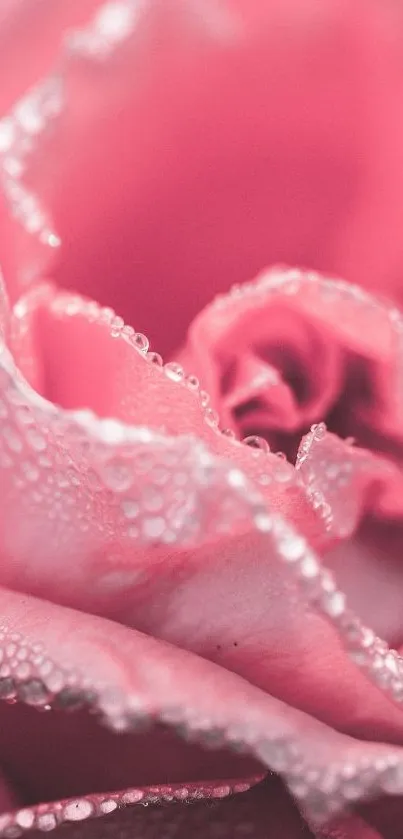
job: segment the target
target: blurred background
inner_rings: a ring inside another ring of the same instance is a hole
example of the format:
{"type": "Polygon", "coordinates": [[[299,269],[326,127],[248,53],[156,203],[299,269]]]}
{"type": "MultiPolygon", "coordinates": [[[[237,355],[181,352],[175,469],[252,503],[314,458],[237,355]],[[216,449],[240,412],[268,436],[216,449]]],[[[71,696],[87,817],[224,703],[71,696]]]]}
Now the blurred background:
{"type": "Polygon", "coordinates": [[[0,25],[0,152],[6,165],[6,180],[18,180],[38,197],[62,243],[59,248],[38,245],[38,233],[27,233],[9,214],[10,196],[2,203],[0,222],[0,261],[11,291],[16,294],[44,274],[114,307],[131,324],[149,335],[156,349],[166,354],[182,344],[190,319],[221,290],[248,280],[267,265],[278,262],[324,270],[399,300],[403,295],[403,8],[400,0],[155,0],[101,3],[93,0],[1,0],[0,25]],[[34,119],[44,106],[28,99],[32,111],[18,111],[18,102],[43,79],[59,99],[53,116],[34,119]]]}

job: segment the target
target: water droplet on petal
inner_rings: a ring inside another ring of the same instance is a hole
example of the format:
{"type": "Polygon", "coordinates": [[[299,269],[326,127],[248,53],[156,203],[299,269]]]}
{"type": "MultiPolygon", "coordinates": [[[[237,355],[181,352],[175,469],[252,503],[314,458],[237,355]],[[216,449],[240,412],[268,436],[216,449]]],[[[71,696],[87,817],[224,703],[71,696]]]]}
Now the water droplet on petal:
{"type": "Polygon", "coordinates": [[[219,417],[216,411],[208,406],[205,411],[204,416],[207,423],[208,424],[213,427],[217,427],[219,423],[219,417]]]}
{"type": "Polygon", "coordinates": [[[42,451],[46,449],[46,441],[44,437],[38,432],[34,429],[28,429],[26,433],[26,439],[29,445],[36,451],[42,451]]]}
{"type": "Polygon", "coordinates": [[[157,539],[161,537],[164,532],[165,528],[165,520],[160,516],[156,517],[151,517],[145,519],[142,525],[143,533],[146,538],[153,539],[157,539]]]}
{"type": "Polygon", "coordinates": [[[37,821],[37,827],[41,830],[45,832],[49,832],[56,828],[57,824],[56,817],[54,813],[43,813],[38,816],[37,821]]]}
{"type": "Polygon", "coordinates": [[[263,451],[268,452],[270,451],[270,447],[267,441],[263,438],[254,434],[253,436],[249,436],[244,438],[242,442],[247,445],[253,448],[263,451]]]}
{"type": "Polygon", "coordinates": [[[193,375],[189,375],[186,380],[186,383],[189,388],[190,389],[196,391],[199,389],[200,385],[199,379],[195,376],[193,375]]]}
{"type": "Polygon", "coordinates": [[[127,491],[131,487],[133,480],[132,470],[125,464],[116,459],[113,459],[103,466],[102,475],[105,484],[108,489],[119,492],[127,491]]]}
{"type": "Polygon", "coordinates": [[[147,355],[147,360],[151,363],[157,366],[162,367],[163,365],[163,360],[160,354],[155,352],[149,352],[147,355]]]}
{"type": "Polygon", "coordinates": [[[130,499],[126,499],[122,501],[122,509],[124,514],[127,519],[132,519],[136,518],[139,513],[139,505],[134,501],[130,499]]]}
{"type": "Polygon", "coordinates": [[[164,371],[165,375],[173,381],[178,382],[183,380],[184,376],[184,370],[180,365],[175,362],[170,362],[164,365],[164,371]]]}
{"type": "Polygon", "coordinates": [[[140,352],[144,354],[148,353],[149,345],[149,341],[147,337],[142,333],[136,332],[130,341],[135,348],[140,352]]]}
{"type": "Polygon", "coordinates": [[[236,434],[234,430],[230,428],[224,428],[226,429],[222,429],[222,434],[229,439],[236,439],[236,434]]]}
{"type": "Polygon", "coordinates": [[[18,693],[21,699],[28,704],[33,705],[39,705],[46,704],[49,698],[47,691],[42,682],[37,679],[32,679],[18,686],[18,693]]]}
{"type": "Polygon", "coordinates": [[[326,433],[327,429],[326,425],[322,422],[323,423],[313,424],[311,427],[311,432],[315,435],[316,439],[320,439],[324,437],[326,433]]]}
{"type": "Polygon", "coordinates": [[[73,821],[79,821],[88,818],[93,812],[93,803],[86,799],[78,799],[68,803],[64,808],[63,815],[66,820],[73,821]]]}

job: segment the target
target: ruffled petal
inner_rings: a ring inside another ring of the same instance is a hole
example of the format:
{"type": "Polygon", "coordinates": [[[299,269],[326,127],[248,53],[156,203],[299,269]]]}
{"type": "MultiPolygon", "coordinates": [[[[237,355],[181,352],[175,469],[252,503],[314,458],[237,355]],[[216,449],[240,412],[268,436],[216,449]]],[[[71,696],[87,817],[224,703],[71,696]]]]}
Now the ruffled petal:
{"type": "Polygon", "coordinates": [[[88,815],[88,801],[86,807],[80,802],[64,802],[64,808],[69,807],[70,819],[62,822],[59,808],[58,819],[52,811],[52,806],[26,809],[3,819],[4,827],[0,834],[6,836],[10,827],[17,836],[17,829],[26,836],[31,831],[51,829],[57,834],[62,827],[62,834],[72,839],[102,839],[112,834],[122,836],[140,836],[144,839],[160,839],[162,830],[178,839],[216,839],[217,835],[224,839],[242,839],[246,836],[256,839],[312,839],[313,835],[300,817],[292,800],[276,777],[272,777],[259,786],[241,793],[242,783],[238,784],[239,794],[225,795],[225,786],[216,787],[215,793],[204,801],[200,789],[197,796],[191,785],[161,789],[159,800],[157,787],[150,791],[134,790],[126,793],[127,803],[132,799],[132,807],[122,802],[113,807],[119,797],[111,796],[103,801],[104,811],[88,815]],[[26,827],[31,819],[33,828],[26,827]],[[94,820],[94,814],[103,818],[94,820]],[[136,806],[136,791],[138,802],[136,806]]]}
{"type": "Polygon", "coordinates": [[[338,538],[345,539],[354,534],[363,516],[372,514],[382,518],[400,520],[403,515],[403,474],[399,466],[367,450],[359,448],[327,432],[325,424],[316,424],[302,440],[297,457],[296,469],[300,472],[314,507],[319,510],[326,520],[328,529],[338,538]]]}
{"type": "Polygon", "coordinates": [[[402,363],[403,318],[399,311],[355,286],[309,272],[274,267],[251,282],[234,288],[230,293],[219,297],[196,318],[189,331],[188,343],[181,357],[196,373],[209,391],[214,405],[231,425],[242,432],[254,427],[269,440],[279,437],[286,443],[290,435],[307,430],[310,424],[332,416],[338,432],[364,437],[364,442],[379,443],[382,436],[396,443],[402,443],[403,384],[402,363]]]}
{"type": "MultiPolygon", "coordinates": [[[[5,188],[15,212],[33,234],[55,246],[59,233],[64,243],[57,270],[59,280],[114,306],[157,340],[163,352],[181,343],[190,320],[214,294],[258,271],[265,264],[280,260],[331,270],[372,287],[397,287],[403,255],[400,236],[402,151],[400,42],[401,12],[396,5],[374,0],[354,5],[327,0],[317,10],[300,0],[252,0],[161,2],[121,0],[96,13],[92,22],[62,44],[54,69],[5,126],[5,188]],[[7,146],[10,124],[17,129],[18,141],[7,146]],[[29,198],[33,191],[40,206],[29,198]]],[[[7,265],[9,282],[39,277],[42,255],[14,228],[2,243],[2,261],[7,265]]],[[[39,39],[38,52],[50,54],[39,39]]]]}
{"type": "Polygon", "coordinates": [[[313,511],[292,467],[272,455],[257,457],[254,451],[221,434],[197,382],[173,365],[157,366],[142,337],[110,312],[66,293],[58,295],[47,287],[38,287],[32,295],[19,302],[13,312],[10,343],[22,369],[37,388],[68,407],[85,408],[87,397],[100,415],[114,414],[115,419],[102,419],[84,410],[67,411],[40,397],[20,374],[7,348],[3,348],[0,388],[2,417],[1,452],[2,511],[0,520],[3,582],[59,598],[62,576],[54,577],[52,566],[56,555],[60,560],[60,575],[66,576],[65,598],[76,597],[84,608],[89,605],[87,572],[120,578],[119,572],[137,575],[137,561],[144,567],[144,551],[136,545],[138,539],[165,544],[165,550],[155,553],[149,567],[159,564],[178,539],[181,544],[196,544],[209,531],[211,537],[246,529],[257,494],[249,490],[239,467],[252,479],[259,481],[266,500],[304,527],[318,541],[324,538],[324,526],[313,511]],[[137,423],[132,426],[122,424],[116,417],[137,423]],[[92,353],[84,352],[89,341],[92,353]]]}
{"type": "MultiPolygon", "coordinates": [[[[38,396],[16,370],[10,355],[3,349],[2,389],[5,420],[2,430],[2,583],[92,612],[107,615],[216,660],[264,688],[342,728],[361,733],[400,737],[401,715],[393,715],[375,690],[363,701],[368,691],[366,679],[358,679],[359,690],[351,688],[355,673],[341,648],[337,630],[327,627],[315,608],[308,611],[299,587],[279,563],[283,542],[294,557],[294,540],[302,558],[309,547],[300,536],[289,535],[267,544],[260,532],[272,527],[273,513],[280,512],[323,548],[326,517],[315,514],[310,481],[273,455],[244,446],[218,433],[214,423],[207,422],[197,389],[176,365],[156,366],[136,344],[138,336],[109,311],[44,285],[15,305],[11,322],[11,344],[22,365],[36,359],[36,371],[25,371],[44,388],[59,388],[50,395],[69,405],[80,405],[84,394],[90,394],[101,414],[109,404],[118,416],[137,418],[156,430],[126,425],[84,412],[59,409],[38,396]],[[334,701],[334,676],[328,660],[338,661],[339,683],[344,682],[343,701],[334,701]],[[182,435],[196,429],[209,445],[208,451],[197,438],[182,435]],[[88,359],[81,350],[89,335],[93,351],[88,359]],[[80,378],[94,382],[93,390],[82,385],[80,378]],[[72,376],[69,364],[77,357],[72,376]]],[[[316,578],[319,570],[310,560],[307,573],[316,578]]]]}
{"type": "MultiPolygon", "coordinates": [[[[142,720],[174,727],[191,741],[205,743],[213,733],[224,746],[241,748],[281,775],[310,820],[322,822],[357,800],[384,793],[397,794],[402,792],[403,748],[352,739],[291,708],[253,687],[240,678],[197,657],[113,623],[2,590],[0,597],[2,612],[2,650],[8,660],[10,674],[1,683],[4,697],[6,680],[9,698],[39,706],[63,707],[73,691],[102,718],[104,725],[125,736],[142,720]]],[[[4,753],[19,731],[4,725],[0,735],[4,753]]]]}

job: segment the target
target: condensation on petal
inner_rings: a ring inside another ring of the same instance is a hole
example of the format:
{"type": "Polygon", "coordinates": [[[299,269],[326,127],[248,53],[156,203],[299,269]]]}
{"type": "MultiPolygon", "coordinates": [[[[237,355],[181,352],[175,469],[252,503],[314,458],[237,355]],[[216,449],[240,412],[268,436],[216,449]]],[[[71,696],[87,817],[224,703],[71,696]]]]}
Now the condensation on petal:
{"type": "Polygon", "coordinates": [[[45,578],[68,598],[75,591],[85,601],[85,568],[94,563],[111,572],[135,573],[137,547],[142,541],[163,546],[168,553],[176,543],[195,543],[214,537],[246,524],[257,495],[246,480],[255,480],[265,498],[285,514],[292,509],[293,521],[301,520],[320,542],[325,529],[308,502],[293,468],[269,453],[254,450],[222,435],[209,414],[208,399],[178,366],[155,364],[144,337],[126,325],[111,311],[69,293],[56,293],[49,285],[41,285],[15,305],[11,317],[10,344],[19,365],[18,369],[7,349],[3,349],[0,388],[1,431],[0,436],[0,475],[3,491],[1,549],[4,557],[13,557],[13,564],[3,564],[4,577],[10,584],[41,587],[45,578]],[[22,371],[36,389],[65,407],[57,407],[33,390],[22,371]],[[56,555],[61,563],[58,577],[50,573],[56,555]],[[71,409],[91,408],[93,413],[71,409]],[[64,590],[60,580],[66,578],[64,590]]]}
{"type": "MultiPolygon", "coordinates": [[[[251,282],[236,286],[227,294],[220,296],[197,317],[190,328],[188,344],[183,356],[210,391],[219,408],[227,399],[220,391],[219,381],[225,372],[216,359],[229,357],[242,366],[250,353],[268,355],[265,364],[268,373],[274,365],[280,375],[288,354],[294,352],[297,367],[293,378],[301,378],[298,364],[303,367],[302,377],[306,381],[306,391],[315,393],[297,411],[300,428],[321,420],[343,396],[343,367],[349,363],[349,357],[361,360],[368,368],[371,397],[370,404],[360,403],[359,393],[353,393],[346,408],[350,412],[352,422],[357,419],[365,426],[400,442],[403,410],[403,318],[399,310],[354,285],[311,272],[277,266],[264,272],[251,282]],[[307,354],[304,345],[304,326],[309,330],[311,346],[316,334],[322,338],[323,347],[317,349],[318,357],[307,354]],[[244,332],[248,329],[248,344],[244,346],[244,332]],[[261,326],[257,329],[258,318],[261,326]]],[[[296,405],[290,406],[274,380],[262,400],[267,402],[266,423],[268,437],[271,430],[288,431],[287,420],[277,414],[283,400],[283,414],[296,413],[296,405]]],[[[292,385],[286,385],[294,400],[296,395],[291,369],[292,385]]],[[[254,398],[252,381],[249,386],[249,402],[254,398]]],[[[260,420],[264,431],[265,415],[260,420]]]]}
{"type": "Polygon", "coordinates": [[[403,510],[402,494],[403,476],[397,465],[371,452],[354,446],[352,442],[342,440],[335,435],[327,432],[324,424],[315,425],[302,441],[298,453],[296,467],[302,477],[313,506],[323,518],[330,533],[339,538],[348,538],[355,532],[364,514],[373,513],[394,519],[401,517],[403,510]]]}
{"type": "Polygon", "coordinates": [[[177,34],[185,32],[190,44],[193,40],[206,37],[226,43],[237,37],[237,17],[214,0],[208,0],[202,11],[196,3],[188,4],[175,0],[171,8],[159,2],[151,3],[147,0],[114,0],[103,3],[87,0],[88,14],[94,12],[86,24],[63,32],[55,55],[53,68],[15,104],[0,122],[0,178],[4,195],[16,224],[11,223],[8,232],[10,239],[15,238],[13,252],[3,242],[10,286],[17,295],[20,283],[24,288],[39,277],[61,244],[52,216],[54,193],[54,159],[59,160],[60,148],[68,143],[71,130],[76,141],[80,135],[82,115],[90,113],[93,126],[103,129],[106,92],[111,96],[112,110],[120,109],[129,93],[133,96],[133,79],[141,72],[145,52],[149,47],[150,33],[161,32],[164,27],[170,32],[172,15],[176,12],[180,26],[177,34]],[[59,143],[53,142],[56,134],[60,139],[59,143]],[[126,70],[122,74],[122,61],[126,70]]]}
{"type": "Polygon", "coordinates": [[[0,383],[0,402],[2,413],[0,460],[0,474],[2,493],[1,548],[4,559],[4,578],[13,584],[41,586],[58,558],[57,588],[79,586],[86,561],[110,564],[111,570],[129,565],[131,573],[135,571],[135,551],[142,545],[164,545],[191,544],[244,526],[260,500],[241,471],[216,458],[194,437],[168,437],[145,428],[126,427],[115,420],[99,420],[88,412],[65,413],[34,394],[13,368],[12,360],[4,349],[0,383]],[[7,556],[14,559],[7,569],[7,556]]]}
{"type": "MultiPolygon", "coordinates": [[[[304,814],[314,823],[321,823],[349,807],[350,803],[381,794],[401,794],[403,787],[403,748],[350,738],[255,688],[239,677],[200,658],[117,624],[27,597],[22,601],[19,595],[3,590],[0,594],[2,609],[0,648],[14,644],[15,649],[35,647],[39,657],[64,669],[63,691],[70,661],[74,666],[76,688],[88,696],[87,705],[102,717],[103,723],[118,733],[130,732],[140,719],[173,727],[189,741],[202,744],[209,741],[210,734],[220,734],[222,745],[244,750],[282,777],[304,814]]],[[[60,685],[50,693],[50,703],[60,698],[60,685]]],[[[17,697],[23,681],[17,676],[17,697]]],[[[23,689],[20,698],[25,701],[23,689]]]]}

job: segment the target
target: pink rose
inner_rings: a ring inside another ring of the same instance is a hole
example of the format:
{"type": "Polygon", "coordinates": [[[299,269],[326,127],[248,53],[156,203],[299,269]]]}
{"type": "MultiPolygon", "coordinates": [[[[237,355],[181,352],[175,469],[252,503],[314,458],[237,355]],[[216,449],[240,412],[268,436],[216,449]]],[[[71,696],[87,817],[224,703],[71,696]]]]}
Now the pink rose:
{"type": "Polygon", "coordinates": [[[3,0],[0,16],[0,152],[1,179],[0,256],[4,277],[0,290],[0,698],[0,839],[59,829],[74,839],[120,835],[144,839],[298,839],[400,839],[403,808],[403,593],[400,581],[402,526],[403,317],[395,306],[401,298],[403,173],[401,8],[389,0],[222,0],[122,0],[112,3],[3,0]],[[387,294],[395,303],[382,301],[358,286],[326,277],[334,273],[387,294]],[[279,260],[298,263],[308,270],[263,267],[279,260]]]}

